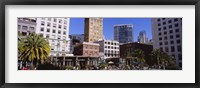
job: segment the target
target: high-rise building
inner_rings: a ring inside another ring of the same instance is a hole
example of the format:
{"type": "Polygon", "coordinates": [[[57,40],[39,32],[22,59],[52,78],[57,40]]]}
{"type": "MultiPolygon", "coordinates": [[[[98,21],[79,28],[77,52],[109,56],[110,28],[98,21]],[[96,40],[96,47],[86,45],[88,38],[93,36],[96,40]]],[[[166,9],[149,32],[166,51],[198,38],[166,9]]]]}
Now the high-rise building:
{"type": "Polygon", "coordinates": [[[99,41],[97,40],[104,38],[102,37],[103,35],[103,18],[85,18],[84,22],[85,20],[84,27],[84,41],[86,42],[90,42],[99,41]]]}
{"type": "Polygon", "coordinates": [[[140,32],[138,38],[138,42],[141,43],[147,44],[148,43],[148,39],[146,35],[146,32],[144,30],[140,32]]]}
{"type": "Polygon", "coordinates": [[[102,53],[104,54],[102,55],[103,57],[103,59],[112,58],[118,58],[119,56],[119,42],[114,40],[100,40],[95,43],[98,43],[100,45],[99,48],[99,52],[102,53]]]}
{"type": "Polygon", "coordinates": [[[70,48],[69,44],[70,46],[69,31],[69,24],[70,18],[53,18],[47,17],[49,18],[36,18],[36,24],[37,22],[36,28],[37,26],[36,31],[36,33],[45,38],[48,39],[49,43],[51,47],[51,55],[54,56],[60,56],[67,55],[65,56],[69,55],[70,48]]]}
{"type": "Polygon", "coordinates": [[[84,34],[71,34],[70,36],[69,34],[70,42],[70,53],[72,54],[74,50],[74,46],[79,43],[83,43],[84,41],[84,34]]]}
{"type": "Polygon", "coordinates": [[[114,40],[118,41],[120,43],[126,43],[133,42],[133,31],[132,33],[133,29],[133,25],[131,24],[121,24],[117,25],[114,25],[114,40]]]}
{"type": "Polygon", "coordinates": [[[160,49],[164,52],[169,53],[167,54],[172,56],[176,59],[176,63],[181,69],[182,67],[182,18],[153,18],[152,21],[152,29],[153,45],[154,49],[160,49]]]}
{"type": "Polygon", "coordinates": [[[25,18],[18,18],[18,33],[21,33],[20,37],[28,35],[35,32],[36,30],[36,20],[35,19],[25,18]]]}

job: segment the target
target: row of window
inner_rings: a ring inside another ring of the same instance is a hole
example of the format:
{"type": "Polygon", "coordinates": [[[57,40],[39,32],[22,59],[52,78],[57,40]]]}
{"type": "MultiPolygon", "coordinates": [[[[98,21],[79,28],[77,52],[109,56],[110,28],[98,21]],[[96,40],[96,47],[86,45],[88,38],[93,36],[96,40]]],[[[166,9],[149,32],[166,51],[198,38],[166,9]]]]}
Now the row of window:
{"type": "Polygon", "coordinates": [[[119,57],[119,55],[118,55],[114,54],[116,55],[110,54],[105,54],[106,57],[119,57]]]}
{"type": "MultiPolygon", "coordinates": [[[[159,22],[162,20],[166,20],[166,18],[160,18],[156,20],[159,22]]],[[[176,22],[178,21],[178,18],[175,18],[174,20],[173,18],[174,22],[176,22]]],[[[173,20],[169,20],[168,23],[171,23],[172,21],[173,20]]]]}
{"type": "MultiPolygon", "coordinates": [[[[181,31],[179,29],[175,29],[175,32],[178,33],[181,31]]],[[[169,30],[169,34],[172,34],[173,32],[173,30],[169,30]]],[[[160,31],[158,34],[160,37],[162,34],[160,31]]],[[[166,35],[167,35],[167,31],[163,31],[165,32],[163,34],[166,35]]]]}
{"type": "MultiPolygon", "coordinates": [[[[48,34],[46,34],[46,38],[50,38],[50,35],[48,34]]],[[[51,38],[56,39],[56,36],[54,35],[53,34],[51,38]]],[[[44,37],[44,34],[38,34],[42,37],[44,37]]],[[[61,36],[57,36],[57,39],[61,39],[61,36]]],[[[63,40],[67,39],[66,38],[66,36],[63,36],[63,40]]]]}
{"type": "Polygon", "coordinates": [[[109,50],[105,50],[105,53],[114,53],[119,54],[119,51],[115,51],[109,50]]]}
{"type": "MultiPolygon", "coordinates": [[[[164,51],[165,48],[165,52],[169,52],[169,47],[160,47],[161,51],[164,51]]],[[[176,47],[178,52],[182,52],[182,48],[181,45],[179,45],[176,47]]],[[[171,52],[175,52],[175,47],[173,46],[170,47],[171,51],[171,52]]]]}
{"type": "MultiPolygon", "coordinates": [[[[160,47],[162,45],[164,45],[168,45],[168,41],[165,41],[164,44],[162,43],[164,42],[159,42],[160,47]]],[[[179,40],[176,41],[178,45],[179,44],[182,42],[179,40]]],[[[170,41],[170,44],[174,44],[174,41],[170,41]]]]}
{"type": "Polygon", "coordinates": [[[105,41],[105,44],[115,45],[119,45],[119,43],[116,43],[105,41]]]}
{"type": "Polygon", "coordinates": [[[86,45],[85,44],[84,49],[95,49],[95,50],[99,47],[97,46],[90,46],[86,45]]]}
{"type": "MultiPolygon", "coordinates": [[[[173,25],[175,26],[173,27],[178,27],[180,25],[177,23],[173,25]]],[[[164,26],[162,29],[165,30],[167,29],[167,26],[164,26]]],[[[168,28],[171,29],[172,29],[172,25],[169,25],[168,28]]],[[[161,31],[161,28],[162,27],[158,28],[158,31],[161,31]]],[[[160,24],[157,25],[160,26],[160,24]]]]}
{"type": "MultiPolygon", "coordinates": [[[[180,34],[176,34],[175,39],[180,38],[180,34]]],[[[170,34],[169,39],[174,39],[174,37],[175,36],[171,35],[170,34]]],[[[165,35],[164,40],[167,40],[169,38],[166,36],[165,35]]],[[[159,37],[160,42],[162,40],[164,39],[161,37],[159,37]]]]}
{"type": "MultiPolygon", "coordinates": [[[[46,32],[50,32],[51,31],[48,27],[46,31],[46,32]]],[[[56,33],[56,32],[55,28],[54,30],[53,28],[52,33],[56,33]]],[[[40,31],[44,32],[44,28],[41,28],[40,31]]],[[[59,31],[57,33],[60,34],[61,34],[61,30],[57,30],[59,31]]],[[[64,36],[66,33],[66,31],[63,31],[64,36]]]]}
{"type": "MultiPolygon", "coordinates": [[[[24,26],[18,25],[18,29],[27,30],[28,30],[28,26],[24,26]],[[22,27],[22,28],[21,29],[21,27],[22,27]]],[[[29,30],[34,30],[36,28],[34,27],[29,27],[29,30]]]]}
{"type": "Polygon", "coordinates": [[[119,47],[115,47],[109,46],[105,46],[105,48],[112,49],[119,49],[119,47]]]}
{"type": "MultiPolygon", "coordinates": [[[[47,21],[51,21],[61,23],[63,22],[62,19],[52,18],[47,18],[47,21]]],[[[67,24],[67,20],[64,20],[64,24],[67,24]]],[[[43,20],[45,20],[45,18],[40,18],[43,20]]]]}
{"type": "MultiPolygon", "coordinates": [[[[51,27],[51,23],[47,23],[47,27],[51,27]]],[[[45,22],[42,21],[41,24],[43,26],[45,26],[45,22]]],[[[57,28],[57,25],[55,24],[53,24],[53,28],[57,28]]],[[[59,27],[61,30],[62,26],[63,25],[58,25],[58,29],[59,27]]],[[[64,26],[64,29],[67,29],[67,26],[64,26]]]]}

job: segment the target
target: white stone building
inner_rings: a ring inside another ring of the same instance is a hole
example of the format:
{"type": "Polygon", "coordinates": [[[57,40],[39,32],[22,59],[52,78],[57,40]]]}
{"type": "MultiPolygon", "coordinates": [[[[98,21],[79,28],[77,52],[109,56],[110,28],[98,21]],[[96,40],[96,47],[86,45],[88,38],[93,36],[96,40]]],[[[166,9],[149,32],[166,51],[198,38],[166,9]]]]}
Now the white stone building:
{"type": "Polygon", "coordinates": [[[18,18],[18,33],[21,33],[23,37],[24,36],[28,35],[36,31],[36,20],[35,19],[25,18],[18,18]]]}
{"type": "Polygon", "coordinates": [[[104,55],[99,55],[104,57],[101,58],[105,59],[110,58],[116,58],[120,57],[119,46],[119,42],[114,40],[101,40],[94,42],[97,43],[100,45],[99,49],[99,53],[104,55]]]}
{"type": "Polygon", "coordinates": [[[165,52],[172,56],[176,59],[176,63],[181,69],[182,65],[182,18],[153,18],[152,21],[152,29],[153,45],[154,49],[160,49],[165,52]]]}
{"type": "Polygon", "coordinates": [[[63,55],[67,56],[71,55],[69,54],[70,50],[69,31],[69,24],[70,18],[53,18],[50,17],[46,18],[36,18],[36,23],[37,23],[36,27],[37,27],[35,32],[41,36],[48,39],[49,42],[51,47],[51,55],[56,56],[60,55],[59,56],[63,55]]]}

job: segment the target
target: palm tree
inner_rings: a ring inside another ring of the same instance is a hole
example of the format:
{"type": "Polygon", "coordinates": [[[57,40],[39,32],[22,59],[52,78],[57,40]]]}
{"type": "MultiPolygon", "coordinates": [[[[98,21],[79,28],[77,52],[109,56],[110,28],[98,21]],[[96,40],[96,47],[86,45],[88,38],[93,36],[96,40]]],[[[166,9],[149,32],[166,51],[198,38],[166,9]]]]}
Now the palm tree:
{"type": "Polygon", "coordinates": [[[19,59],[25,61],[30,61],[32,66],[35,66],[36,68],[36,64],[40,63],[43,64],[45,60],[46,61],[47,60],[50,53],[50,46],[48,42],[48,41],[45,40],[45,38],[41,37],[38,35],[34,33],[30,35],[29,35],[25,38],[19,41],[18,44],[19,55],[19,59]]]}
{"type": "Polygon", "coordinates": [[[157,61],[157,64],[160,65],[160,60],[162,53],[160,49],[154,49],[151,54],[152,56],[156,57],[157,61]]]}
{"type": "Polygon", "coordinates": [[[133,53],[136,58],[137,58],[137,62],[142,63],[146,62],[145,61],[144,57],[145,55],[144,56],[144,51],[141,50],[141,49],[137,49],[133,51],[135,52],[133,53]]]}

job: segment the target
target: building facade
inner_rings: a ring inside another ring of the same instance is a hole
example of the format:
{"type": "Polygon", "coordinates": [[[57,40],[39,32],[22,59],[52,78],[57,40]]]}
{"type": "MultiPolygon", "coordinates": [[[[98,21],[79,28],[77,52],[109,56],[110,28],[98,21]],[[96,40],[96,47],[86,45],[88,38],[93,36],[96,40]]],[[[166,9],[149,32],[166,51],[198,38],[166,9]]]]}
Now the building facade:
{"type": "Polygon", "coordinates": [[[85,21],[84,26],[84,41],[87,42],[91,42],[98,41],[98,40],[103,38],[103,18],[85,18],[84,23],[85,21]]]}
{"type": "Polygon", "coordinates": [[[74,47],[76,44],[84,42],[84,34],[71,34],[70,36],[69,34],[70,42],[70,53],[73,54],[74,48],[74,47]]]}
{"type": "Polygon", "coordinates": [[[35,19],[25,18],[18,18],[18,33],[21,33],[20,37],[21,36],[25,36],[35,32],[36,30],[36,20],[35,19]]]}
{"type": "Polygon", "coordinates": [[[176,63],[181,69],[182,65],[182,18],[153,18],[152,21],[152,29],[153,45],[154,49],[160,49],[164,52],[169,53],[167,54],[172,56],[176,59],[176,63]]]}
{"type": "Polygon", "coordinates": [[[120,43],[126,43],[133,42],[133,25],[131,24],[120,24],[118,25],[114,25],[114,40],[118,41],[120,43]]]}
{"type": "Polygon", "coordinates": [[[69,31],[69,24],[70,18],[53,18],[47,17],[49,18],[36,18],[37,27],[36,29],[36,33],[40,35],[40,36],[45,38],[48,39],[49,43],[51,47],[51,56],[61,56],[65,55],[65,56],[69,55],[70,48],[69,44],[70,46],[69,31]]]}
{"type": "Polygon", "coordinates": [[[114,40],[98,40],[100,41],[96,42],[97,43],[100,45],[99,50],[99,52],[103,54],[103,56],[102,54],[103,59],[112,58],[119,58],[119,53],[120,55],[119,48],[119,42],[114,40]]]}
{"type": "Polygon", "coordinates": [[[82,56],[95,57],[99,57],[99,44],[95,43],[85,42],[81,43],[75,45],[73,54],[78,56],[82,56]]]}
{"type": "Polygon", "coordinates": [[[139,34],[138,39],[138,43],[148,44],[146,43],[148,43],[148,39],[146,35],[146,31],[141,31],[139,34]]]}
{"type": "Polygon", "coordinates": [[[134,56],[133,53],[135,50],[139,49],[143,51],[144,51],[144,59],[145,59],[147,64],[152,65],[153,65],[152,61],[151,60],[150,55],[153,49],[153,46],[152,45],[139,43],[133,42],[135,43],[128,43],[121,45],[120,46],[120,57],[122,58],[126,58],[130,56],[128,55],[134,56]]]}

